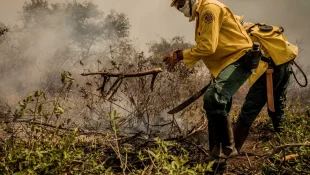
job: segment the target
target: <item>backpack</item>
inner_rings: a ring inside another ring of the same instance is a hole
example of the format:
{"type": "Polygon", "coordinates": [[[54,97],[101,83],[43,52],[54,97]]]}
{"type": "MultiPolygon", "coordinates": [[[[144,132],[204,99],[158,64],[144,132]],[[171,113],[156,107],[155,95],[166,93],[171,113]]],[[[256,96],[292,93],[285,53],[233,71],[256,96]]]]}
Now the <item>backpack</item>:
{"type": "Polygon", "coordinates": [[[243,24],[248,34],[253,41],[258,41],[262,46],[262,50],[266,52],[267,50],[267,53],[263,54],[268,56],[266,57],[271,57],[276,66],[283,64],[292,60],[295,59],[298,54],[298,47],[288,42],[284,34],[284,29],[281,27],[274,26],[261,23],[258,23],[254,24],[250,23],[247,25],[243,24]]]}

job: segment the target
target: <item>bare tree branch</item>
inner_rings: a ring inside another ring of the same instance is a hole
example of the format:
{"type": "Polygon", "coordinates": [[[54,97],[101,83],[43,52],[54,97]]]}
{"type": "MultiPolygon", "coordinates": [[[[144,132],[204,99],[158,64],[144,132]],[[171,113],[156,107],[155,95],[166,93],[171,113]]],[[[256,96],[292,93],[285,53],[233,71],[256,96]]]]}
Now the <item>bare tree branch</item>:
{"type": "Polygon", "coordinates": [[[110,77],[139,77],[143,76],[150,75],[150,74],[155,75],[163,71],[162,70],[161,68],[155,68],[155,69],[147,71],[134,73],[118,73],[104,72],[100,72],[84,73],[80,74],[83,76],[100,75],[110,77]]]}

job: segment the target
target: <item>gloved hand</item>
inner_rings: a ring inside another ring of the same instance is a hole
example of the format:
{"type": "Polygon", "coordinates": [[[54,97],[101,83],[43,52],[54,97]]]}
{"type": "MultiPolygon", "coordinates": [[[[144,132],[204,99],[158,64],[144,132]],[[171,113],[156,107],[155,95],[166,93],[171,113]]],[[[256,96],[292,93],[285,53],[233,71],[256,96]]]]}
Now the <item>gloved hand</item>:
{"type": "Polygon", "coordinates": [[[182,50],[178,49],[173,51],[168,55],[170,56],[166,56],[163,60],[168,67],[168,70],[171,71],[177,63],[181,61],[182,59],[183,61],[183,55],[182,50]]]}

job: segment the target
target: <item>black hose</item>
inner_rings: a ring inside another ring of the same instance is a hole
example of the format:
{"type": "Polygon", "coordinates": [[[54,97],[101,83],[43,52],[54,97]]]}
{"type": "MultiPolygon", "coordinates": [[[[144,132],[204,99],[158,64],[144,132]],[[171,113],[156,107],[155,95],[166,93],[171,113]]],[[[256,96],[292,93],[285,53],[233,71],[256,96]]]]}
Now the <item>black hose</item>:
{"type": "Polygon", "coordinates": [[[304,87],[306,87],[308,85],[308,81],[307,77],[305,73],[301,68],[298,64],[297,66],[297,64],[294,60],[293,63],[300,71],[305,79],[305,84],[301,84],[298,80],[295,73],[294,72],[293,70],[293,75],[295,79],[299,86],[304,87]]]}

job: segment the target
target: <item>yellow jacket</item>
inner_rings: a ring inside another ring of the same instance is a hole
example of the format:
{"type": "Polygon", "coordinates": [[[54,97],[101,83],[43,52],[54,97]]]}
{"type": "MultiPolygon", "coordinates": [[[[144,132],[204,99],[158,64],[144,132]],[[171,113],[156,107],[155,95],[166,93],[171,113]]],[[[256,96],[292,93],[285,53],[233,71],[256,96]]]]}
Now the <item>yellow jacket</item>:
{"type": "Polygon", "coordinates": [[[197,45],[192,48],[183,51],[184,62],[190,67],[196,64],[199,60],[203,61],[214,77],[217,77],[220,72],[226,67],[236,61],[246,53],[252,46],[252,42],[245,30],[243,26],[235,19],[233,14],[230,9],[223,4],[215,0],[200,0],[197,10],[198,15],[196,18],[196,25],[195,40],[197,45]]]}
{"type": "MultiPolygon", "coordinates": [[[[276,66],[286,63],[294,59],[298,54],[298,47],[288,42],[282,32],[278,32],[282,29],[276,26],[272,26],[274,30],[268,31],[260,31],[259,26],[251,23],[248,23],[244,26],[246,30],[250,29],[249,33],[248,34],[253,42],[259,42],[261,45],[262,52],[264,57],[268,58],[271,57],[276,66]]],[[[267,62],[261,61],[260,60],[259,66],[256,70],[255,73],[257,74],[252,74],[249,79],[250,86],[251,85],[253,85],[258,78],[267,70],[268,66],[267,62]]]]}

